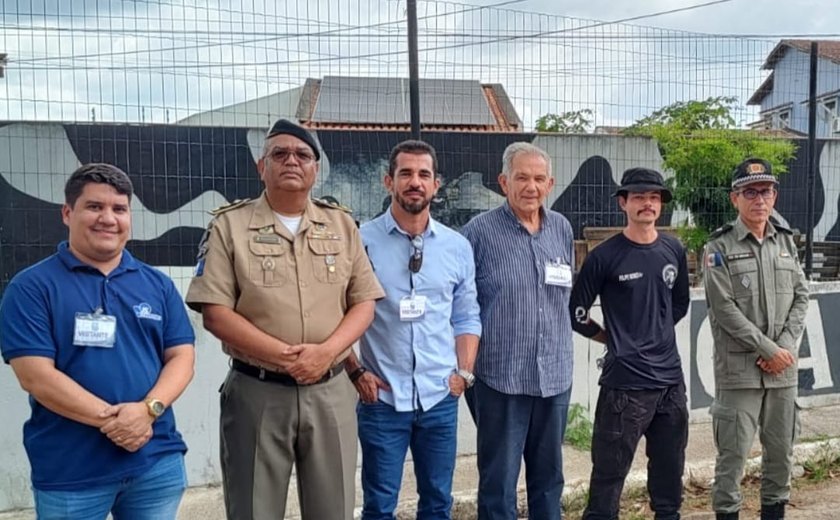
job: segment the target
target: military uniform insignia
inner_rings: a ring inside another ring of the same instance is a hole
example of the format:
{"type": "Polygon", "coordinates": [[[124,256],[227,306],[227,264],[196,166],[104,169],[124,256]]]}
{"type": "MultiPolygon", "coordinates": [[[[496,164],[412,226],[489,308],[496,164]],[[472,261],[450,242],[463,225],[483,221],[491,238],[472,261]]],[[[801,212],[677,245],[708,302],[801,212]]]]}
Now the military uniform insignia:
{"type": "Polygon", "coordinates": [[[734,261],[752,258],[756,257],[753,252],[745,252],[732,254],[726,256],[727,261],[734,261]]]}
{"type": "Polygon", "coordinates": [[[261,228],[259,228],[258,232],[263,235],[270,234],[274,233],[274,226],[272,225],[268,225],[270,226],[265,226],[261,228]]]}
{"type": "Polygon", "coordinates": [[[748,275],[745,275],[740,279],[741,285],[748,290],[751,284],[751,280],[748,275]]]}
{"type": "Polygon", "coordinates": [[[254,237],[254,241],[258,243],[269,244],[280,244],[280,237],[276,235],[272,234],[261,234],[254,237]]]}
{"type": "Polygon", "coordinates": [[[350,214],[352,213],[352,209],[346,206],[342,205],[336,200],[332,197],[328,197],[319,198],[313,198],[312,202],[317,205],[323,207],[340,210],[350,214]]]}
{"type": "Polygon", "coordinates": [[[218,207],[214,209],[209,211],[210,215],[217,216],[228,211],[238,208],[250,202],[253,199],[247,198],[245,199],[237,199],[227,204],[218,207]]]}
{"type": "Polygon", "coordinates": [[[326,255],[325,258],[325,263],[328,267],[328,271],[331,273],[335,272],[335,265],[336,261],[335,256],[331,255],[326,255]]]}
{"type": "Polygon", "coordinates": [[[264,271],[270,271],[274,270],[275,266],[275,264],[274,260],[270,257],[266,257],[262,262],[262,267],[264,271]]]}
{"type": "Polygon", "coordinates": [[[724,263],[722,254],[719,252],[714,252],[706,255],[705,264],[706,268],[716,267],[721,267],[724,263]]]}
{"type": "Polygon", "coordinates": [[[709,238],[712,239],[716,238],[733,229],[733,225],[731,223],[727,223],[716,230],[710,234],[709,238]]]}

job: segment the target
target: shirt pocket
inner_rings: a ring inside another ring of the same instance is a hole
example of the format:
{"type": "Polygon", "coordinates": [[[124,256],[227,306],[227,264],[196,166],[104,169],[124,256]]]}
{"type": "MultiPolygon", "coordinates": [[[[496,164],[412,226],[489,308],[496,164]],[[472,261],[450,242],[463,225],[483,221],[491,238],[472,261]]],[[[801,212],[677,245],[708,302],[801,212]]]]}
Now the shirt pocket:
{"type": "Polygon", "coordinates": [[[732,261],[729,267],[733,296],[737,299],[746,299],[758,294],[760,281],[759,278],[758,264],[755,258],[749,258],[732,261]]]}
{"type": "Polygon", "coordinates": [[[799,276],[797,263],[792,257],[777,257],[775,260],[775,284],[776,292],[780,294],[792,294],[794,289],[795,281],[799,276]]]}
{"type": "Polygon", "coordinates": [[[249,269],[251,282],[258,286],[271,287],[281,286],[286,283],[288,277],[287,275],[286,244],[282,243],[275,244],[259,243],[252,240],[249,243],[249,269]]]}
{"type": "Polygon", "coordinates": [[[309,247],[312,254],[312,263],[313,273],[316,280],[322,283],[328,283],[332,284],[345,282],[349,277],[352,260],[349,256],[347,249],[343,241],[335,240],[314,239],[310,238],[308,240],[309,247]]]}

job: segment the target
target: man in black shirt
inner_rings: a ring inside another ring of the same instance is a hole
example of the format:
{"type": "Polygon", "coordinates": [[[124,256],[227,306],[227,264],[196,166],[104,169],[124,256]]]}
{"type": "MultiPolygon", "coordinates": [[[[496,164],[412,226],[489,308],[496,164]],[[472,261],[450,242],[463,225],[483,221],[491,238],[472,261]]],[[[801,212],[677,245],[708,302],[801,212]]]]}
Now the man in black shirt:
{"type": "Polygon", "coordinates": [[[627,216],[627,224],[623,232],[603,242],[587,256],[571,295],[570,306],[574,331],[606,345],[607,352],[603,362],[592,444],[592,468],[589,499],[583,520],[612,520],[618,517],[620,495],[640,438],[644,434],[647,440],[648,489],[656,520],[678,520],[682,500],[682,477],[688,430],[688,415],[683,374],[673,326],[688,312],[689,286],[685,250],[676,238],[657,232],[655,225],[663,202],[667,203],[672,197],[658,172],[643,168],[631,168],[624,173],[621,185],[614,195],[627,216]],[[589,309],[599,295],[606,329],[589,318],[589,309]]]}

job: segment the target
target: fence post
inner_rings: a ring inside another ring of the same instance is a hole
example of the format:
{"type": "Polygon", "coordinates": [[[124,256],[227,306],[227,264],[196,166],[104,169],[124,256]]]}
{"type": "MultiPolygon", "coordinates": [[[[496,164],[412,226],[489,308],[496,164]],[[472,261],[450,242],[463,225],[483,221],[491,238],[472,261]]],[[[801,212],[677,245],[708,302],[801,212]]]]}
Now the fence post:
{"type": "Polygon", "coordinates": [[[411,127],[411,137],[416,140],[420,140],[420,116],[418,54],[418,34],[417,23],[416,0],[407,0],[408,43],[409,57],[409,95],[411,127]]]}
{"type": "Polygon", "coordinates": [[[815,224],[815,192],[817,159],[816,154],[816,109],[818,54],[818,41],[812,41],[810,47],[809,109],[808,132],[808,178],[806,212],[807,224],[805,258],[805,273],[809,280],[812,276],[813,266],[813,228],[815,224]]]}

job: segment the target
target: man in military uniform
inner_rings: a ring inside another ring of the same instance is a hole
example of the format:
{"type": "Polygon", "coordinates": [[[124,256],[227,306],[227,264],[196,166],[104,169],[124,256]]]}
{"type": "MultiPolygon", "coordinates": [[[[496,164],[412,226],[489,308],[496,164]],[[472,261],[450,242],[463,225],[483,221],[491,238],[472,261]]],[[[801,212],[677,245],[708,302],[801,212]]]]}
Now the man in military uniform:
{"type": "Polygon", "coordinates": [[[705,292],[714,341],[715,397],[711,410],[718,453],[712,495],[713,507],[719,520],[736,520],[743,500],[739,489],[745,461],[758,428],[762,447],[761,519],[768,520],[783,518],[785,505],[789,500],[792,451],[797,425],[795,402],[797,394],[797,352],[808,304],[808,284],[800,266],[791,231],[770,218],[777,195],[778,184],[767,161],[752,158],[741,163],[734,171],[730,199],[738,212],[738,218],[712,234],[705,251],[705,292]]]}
{"type": "Polygon", "coordinates": [[[344,371],[344,360],[350,347],[371,323],[376,300],[384,294],[372,271],[354,221],[343,210],[308,197],[318,172],[320,152],[313,136],[306,129],[282,119],[269,130],[258,169],[266,190],[258,199],[236,203],[217,211],[199,251],[199,262],[186,299],[191,308],[203,313],[204,327],[220,339],[226,353],[232,357],[232,368],[221,390],[221,457],[227,516],[233,519],[283,518],[292,464],[296,466],[302,518],[323,520],[352,518],[355,497],[356,437],[355,392],[344,371]]]}

